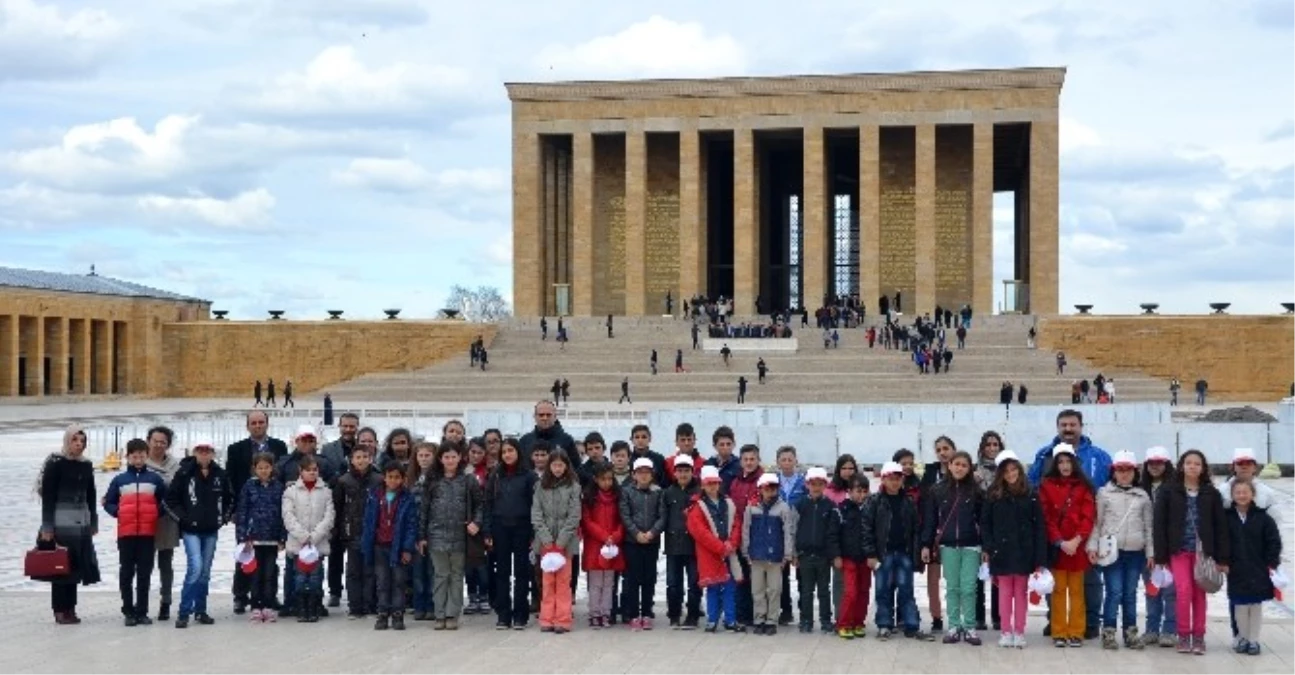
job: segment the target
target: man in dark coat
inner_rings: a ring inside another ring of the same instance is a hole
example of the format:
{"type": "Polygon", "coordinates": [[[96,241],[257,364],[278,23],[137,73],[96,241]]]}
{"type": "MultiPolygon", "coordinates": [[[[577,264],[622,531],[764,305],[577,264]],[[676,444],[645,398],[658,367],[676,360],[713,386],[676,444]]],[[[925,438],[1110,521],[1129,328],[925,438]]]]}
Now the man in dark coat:
{"type": "Polygon", "coordinates": [[[549,443],[551,449],[562,449],[574,463],[576,456],[574,439],[564,430],[557,418],[557,409],[553,402],[546,400],[537,402],[534,408],[534,414],[535,426],[533,430],[522,436],[519,442],[523,457],[530,457],[532,448],[535,442],[542,439],[549,443]]]}
{"type": "MultiPolygon", "coordinates": [[[[225,467],[235,500],[240,495],[244,485],[251,478],[253,469],[253,458],[259,453],[270,453],[274,458],[275,463],[288,454],[286,443],[268,435],[268,416],[264,411],[255,410],[248,413],[245,420],[248,437],[232,444],[227,447],[225,467]]],[[[233,583],[234,613],[242,615],[250,601],[250,589],[251,577],[242,573],[241,566],[235,566],[233,583]]]]}

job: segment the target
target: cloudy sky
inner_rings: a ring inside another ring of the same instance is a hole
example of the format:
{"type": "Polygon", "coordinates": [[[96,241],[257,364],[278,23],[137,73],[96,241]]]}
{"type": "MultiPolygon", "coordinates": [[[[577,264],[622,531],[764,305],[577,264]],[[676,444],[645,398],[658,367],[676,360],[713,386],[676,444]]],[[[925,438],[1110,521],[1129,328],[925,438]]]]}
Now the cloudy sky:
{"type": "MultiPolygon", "coordinates": [[[[1136,302],[1158,300],[1165,311],[1200,312],[1210,300],[1232,300],[1235,310],[1267,313],[1295,297],[1293,18],[1291,0],[1027,2],[674,2],[632,3],[411,0],[66,0],[0,0],[0,265],[80,272],[95,263],[100,273],[208,298],[239,317],[260,317],[272,307],[304,318],[337,307],[355,316],[379,316],[383,307],[403,307],[407,315],[430,316],[453,283],[497,285],[511,296],[509,112],[503,81],[678,76],[758,75],[1048,65],[1070,68],[1062,99],[1062,306],[1091,301],[1102,311],[1136,311],[1136,302]]],[[[1010,276],[1010,202],[996,204],[996,280],[1010,276]]]]}

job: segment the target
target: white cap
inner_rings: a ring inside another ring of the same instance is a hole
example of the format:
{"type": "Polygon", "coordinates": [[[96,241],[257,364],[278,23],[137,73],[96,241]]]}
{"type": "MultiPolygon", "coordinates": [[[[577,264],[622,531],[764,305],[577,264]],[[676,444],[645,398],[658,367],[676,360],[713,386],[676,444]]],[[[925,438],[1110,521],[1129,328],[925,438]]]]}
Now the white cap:
{"type": "Polygon", "coordinates": [[[1235,448],[1233,454],[1232,464],[1247,462],[1257,463],[1257,460],[1252,449],[1250,448],[1235,448]]]}
{"type": "Polygon", "coordinates": [[[757,487],[761,488],[768,485],[772,485],[776,486],[779,485],[779,479],[776,473],[765,473],[757,480],[757,487]]]}
{"type": "Polygon", "coordinates": [[[215,447],[212,441],[205,438],[201,438],[192,445],[192,449],[196,451],[199,448],[206,448],[210,449],[214,451],[215,447]]]}
{"type": "Polygon", "coordinates": [[[700,477],[702,483],[715,482],[722,482],[718,467],[707,465],[701,468],[700,477]]]}
{"type": "Polygon", "coordinates": [[[1129,451],[1117,451],[1113,457],[1111,467],[1118,467],[1137,468],[1138,464],[1135,454],[1129,451]]]}
{"type": "Polygon", "coordinates": [[[903,474],[903,467],[897,462],[890,461],[883,464],[878,475],[884,477],[888,475],[903,474]]]}
{"type": "Polygon", "coordinates": [[[1167,449],[1162,446],[1153,446],[1146,451],[1146,461],[1158,461],[1169,462],[1171,459],[1167,449]]]}
{"type": "Polygon", "coordinates": [[[314,427],[308,424],[304,424],[299,426],[293,437],[294,442],[305,436],[309,436],[318,439],[318,435],[314,427]]]}
{"type": "Polygon", "coordinates": [[[636,471],[644,468],[655,471],[655,466],[650,458],[643,457],[635,460],[631,468],[636,471]]]}
{"type": "Polygon", "coordinates": [[[1052,457],[1056,457],[1062,454],[1069,454],[1073,457],[1076,454],[1073,446],[1067,443],[1059,443],[1052,449],[1052,457]]]}
{"type": "Polygon", "coordinates": [[[680,454],[675,456],[674,463],[674,467],[684,466],[693,467],[694,463],[690,454],[680,454]]]}
{"type": "Polygon", "coordinates": [[[813,467],[808,469],[806,476],[806,481],[820,480],[826,482],[828,478],[826,470],[820,467],[813,467]]]}
{"type": "Polygon", "coordinates": [[[1019,457],[1012,450],[1004,450],[999,452],[995,459],[995,466],[1001,466],[1006,461],[1011,460],[1020,463],[1019,457]]]}

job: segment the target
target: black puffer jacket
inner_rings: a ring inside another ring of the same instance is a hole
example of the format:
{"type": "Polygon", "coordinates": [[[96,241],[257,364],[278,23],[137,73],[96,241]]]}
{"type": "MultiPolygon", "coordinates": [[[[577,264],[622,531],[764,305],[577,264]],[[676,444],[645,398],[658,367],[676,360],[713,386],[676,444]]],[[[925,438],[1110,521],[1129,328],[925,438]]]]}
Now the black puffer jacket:
{"type": "Polygon", "coordinates": [[[832,533],[839,525],[835,504],[824,495],[814,500],[807,495],[796,507],[797,521],[795,539],[795,555],[800,556],[828,556],[832,533]]]}
{"type": "Polygon", "coordinates": [[[196,458],[188,457],[183,460],[166,494],[165,506],[170,516],[176,520],[182,533],[197,534],[214,534],[230,520],[234,511],[235,501],[227,474],[219,464],[212,461],[205,476],[200,469],[196,458]]]}
{"type": "Polygon", "coordinates": [[[485,526],[488,533],[495,527],[530,526],[533,499],[538,478],[535,472],[519,466],[516,470],[510,471],[502,464],[494,469],[487,478],[485,489],[486,513],[485,526]]]}
{"type": "Polygon", "coordinates": [[[1252,505],[1248,511],[1246,521],[1242,521],[1235,507],[1228,509],[1226,513],[1232,559],[1227,578],[1227,592],[1229,598],[1251,601],[1266,601],[1274,598],[1274,587],[1269,576],[1269,570],[1280,565],[1282,548],[1281,536],[1275,521],[1265,510],[1252,505]]]}
{"type": "Polygon", "coordinates": [[[951,479],[940,481],[924,496],[921,540],[922,546],[935,549],[941,546],[962,547],[977,546],[981,544],[980,522],[982,505],[982,495],[973,478],[959,483],[951,479]]]}
{"type": "Polygon", "coordinates": [[[914,501],[906,496],[897,502],[901,505],[899,514],[892,513],[891,500],[883,490],[870,495],[865,501],[862,510],[863,547],[865,558],[875,558],[879,560],[891,553],[903,553],[909,555],[915,562],[919,560],[918,511],[914,501]],[[891,520],[896,517],[903,519],[902,526],[906,545],[900,550],[891,550],[889,545],[891,520]]]}
{"type": "Polygon", "coordinates": [[[1047,557],[1046,527],[1041,504],[1036,492],[1032,490],[1021,496],[1008,495],[998,499],[989,499],[985,502],[981,519],[982,551],[989,556],[990,572],[994,575],[1027,575],[1046,565],[1047,557]]]}
{"type": "Polygon", "coordinates": [[[363,474],[351,469],[337,479],[332,492],[334,500],[335,516],[334,532],[343,545],[357,550],[360,546],[368,494],[384,484],[382,475],[371,464],[363,474]]]}
{"type": "MultiPolygon", "coordinates": [[[[1180,479],[1162,485],[1154,499],[1154,517],[1153,530],[1155,561],[1158,565],[1167,566],[1171,555],[1180,551],[1184,542],[1187,512],[1187,492],[1180,479]]],[[[1221,493],[1210,482],[1203,482],[1198,493],[1198,515],[1197,530],[1198,540],[1205,554],[1213,558],[1218,565],[1229,565],[1231,560],[1230,543],[1221,493]]]]}
{"type": "Polygon", "coordinates": [[[853,500],[847,499],[837,509],[837,519],[836,526],[830,530],[829,535],[827,556],[833,558],[839,557],[857,562],[862,562],[867,558],[864,554],[862,513],[862,504],[856,504],[853,500]]]}
{"type": "Polygon", "coordinates": [[[699,482],[694,478],[685,490],[676,483],[664,490],[663,505],[665,520],[665,555],[695,555],[696,551],[694,539],[687,529],[686,508],[691,505],[694,496],[700,492],[699,482]]]}

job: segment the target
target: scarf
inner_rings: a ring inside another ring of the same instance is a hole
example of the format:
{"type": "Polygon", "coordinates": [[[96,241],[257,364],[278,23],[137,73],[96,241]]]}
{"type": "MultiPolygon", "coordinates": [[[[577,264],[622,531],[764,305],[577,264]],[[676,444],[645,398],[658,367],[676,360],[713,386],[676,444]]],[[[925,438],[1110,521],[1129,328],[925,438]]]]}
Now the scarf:
{"type": "MultiPolygon", "coordinates": [[[[46,468],[56,459],[66,459],[85,462],[91,461],[86,455],[87,448],[83,448],[82,453],[74,458],[70,453],[71,443],[77,434],[86,436],[84,428],[79,425],[74,424],[65,429],[61,450],[48,456],[43,464],[33,487],[33,493],[39,498],[46,468]]],[[[88,446],[88,436],[86,442],[88,446]]]]}

